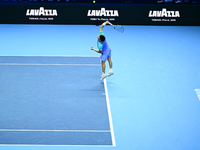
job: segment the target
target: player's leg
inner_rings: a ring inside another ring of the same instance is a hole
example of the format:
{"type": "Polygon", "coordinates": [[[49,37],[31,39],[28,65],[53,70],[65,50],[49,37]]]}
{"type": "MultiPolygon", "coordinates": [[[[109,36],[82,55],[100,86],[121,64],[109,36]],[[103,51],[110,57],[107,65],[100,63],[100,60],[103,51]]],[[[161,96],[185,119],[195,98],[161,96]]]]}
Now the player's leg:
{"type": "Polygon", "coordinates": [[[105,70],[106,66],[105,63],[106,61],[101,60],[102,71],[101,80],[105,79],[105,78],[109,75],[105,74],[105,70]]]}
{"type": "Polygon", "coordinates": [[[104,75],[105,73],[105,67],[106,69],[105,61],[101,60],[102,72],[104,75]]]}
{"type": "Polygon", "coordinates": [[[110,69],[108,75],[108,76],[113,75],[113,71],[112,70],[113,64],[111,58],[111,52],[110,50],[108,57],[107,58],[109,65],[110,69]]]}
{"type": "Polygon", "coordinates": [[[104,54],[102,54],[101,57],[101,61],[102,71],[101,80],[105,79],[107,76],[105,73],[106,66],[105,61],[106,63],[107,56],[104,54]]]}
{"type": "Polygon", "coordinates": [[[111,56],[107,58],[109,65],[110,69],[112,69],[112,63],[111,56]]]}

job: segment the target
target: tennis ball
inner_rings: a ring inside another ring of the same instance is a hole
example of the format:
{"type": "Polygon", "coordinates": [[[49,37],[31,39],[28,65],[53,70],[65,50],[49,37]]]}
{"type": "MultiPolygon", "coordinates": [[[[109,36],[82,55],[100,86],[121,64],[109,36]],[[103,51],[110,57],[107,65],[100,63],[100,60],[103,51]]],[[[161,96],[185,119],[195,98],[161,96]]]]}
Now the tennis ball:
{"type": "Polygon", "coordinates": [[[94,0],[93,3],[97,2],[94,0]]]}

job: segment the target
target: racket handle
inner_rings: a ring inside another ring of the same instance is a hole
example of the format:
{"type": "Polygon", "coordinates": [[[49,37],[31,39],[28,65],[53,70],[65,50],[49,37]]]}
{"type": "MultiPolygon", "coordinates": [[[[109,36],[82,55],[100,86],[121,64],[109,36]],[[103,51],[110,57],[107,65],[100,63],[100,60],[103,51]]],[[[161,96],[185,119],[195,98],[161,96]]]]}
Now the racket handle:
{"type": "Polygon", "coordinates": [[[112,27],[112,23],[109,22],[109,23],[112,27]]]}

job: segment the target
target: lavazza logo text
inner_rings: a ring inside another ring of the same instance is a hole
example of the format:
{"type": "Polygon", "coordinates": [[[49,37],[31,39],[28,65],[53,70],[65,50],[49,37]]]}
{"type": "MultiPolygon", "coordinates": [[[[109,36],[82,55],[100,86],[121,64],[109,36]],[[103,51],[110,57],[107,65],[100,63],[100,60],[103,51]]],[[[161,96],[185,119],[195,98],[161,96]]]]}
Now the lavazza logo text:
{"type": "Polygon", "coordinates": [[[29,20],[54,20],[54,18],[52,17],[58,16],[57,10],[55,9],[44,9],[44,7],[40,7],[39,9],[27,9],[26,14],[26,16],[29,16],[29,20]]]}
{"type": "Polygon", "coordinates": [[[152,21],[176,21],[175,17],[176,18],[179,18],[180,16],[180,12],[178,11],[169,11],[165,8],[164,7],[161,11],[155,10],[150,10],[149,13],[149,17],[151,18],[155,18],[157,19],[152,19],[152,21]]]}
{"type": "Polygon", "coordinates": [[[119,17],[119,13],[118,10],[107,10],[104,8],[99,9],[101,10],[88,10],[87,15],[89,17],[91,17],[90,20],[108,21],[106,20],[114,21],[115,19],[115,17],[119,17]]]}

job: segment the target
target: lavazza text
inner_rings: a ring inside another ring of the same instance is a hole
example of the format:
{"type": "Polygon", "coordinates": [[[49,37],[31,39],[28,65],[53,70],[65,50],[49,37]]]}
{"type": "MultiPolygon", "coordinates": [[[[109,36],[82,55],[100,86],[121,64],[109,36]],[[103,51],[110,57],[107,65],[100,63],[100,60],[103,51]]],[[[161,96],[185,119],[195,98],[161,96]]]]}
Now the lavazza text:
{"type": "Polygon", "coordinates": [[[27,9],[26,16],[58,16],[57,11],[56,9],[44,9],[44,7],[40,7],[39,9],[27,9]]]}
{"type": "Polygon", "coordinates": [[[89,19],[94,21],[96,20],[101,21],[105,21],[109,20],[111,21],[115,21],[115,18],[118,17],[119,17],[119,13],[118,10],[107,10],[104,8],[99,9],[101,10],[88,10],[87,15],[87,16],[91,18],[89,19]]]}
{"type": "Polygon", "coordinates": [[[118,10],[106,10],[105,8],[101,8],[101,10],[88,10],[88,12],[87,16],[119,16],[118,10]]]}

